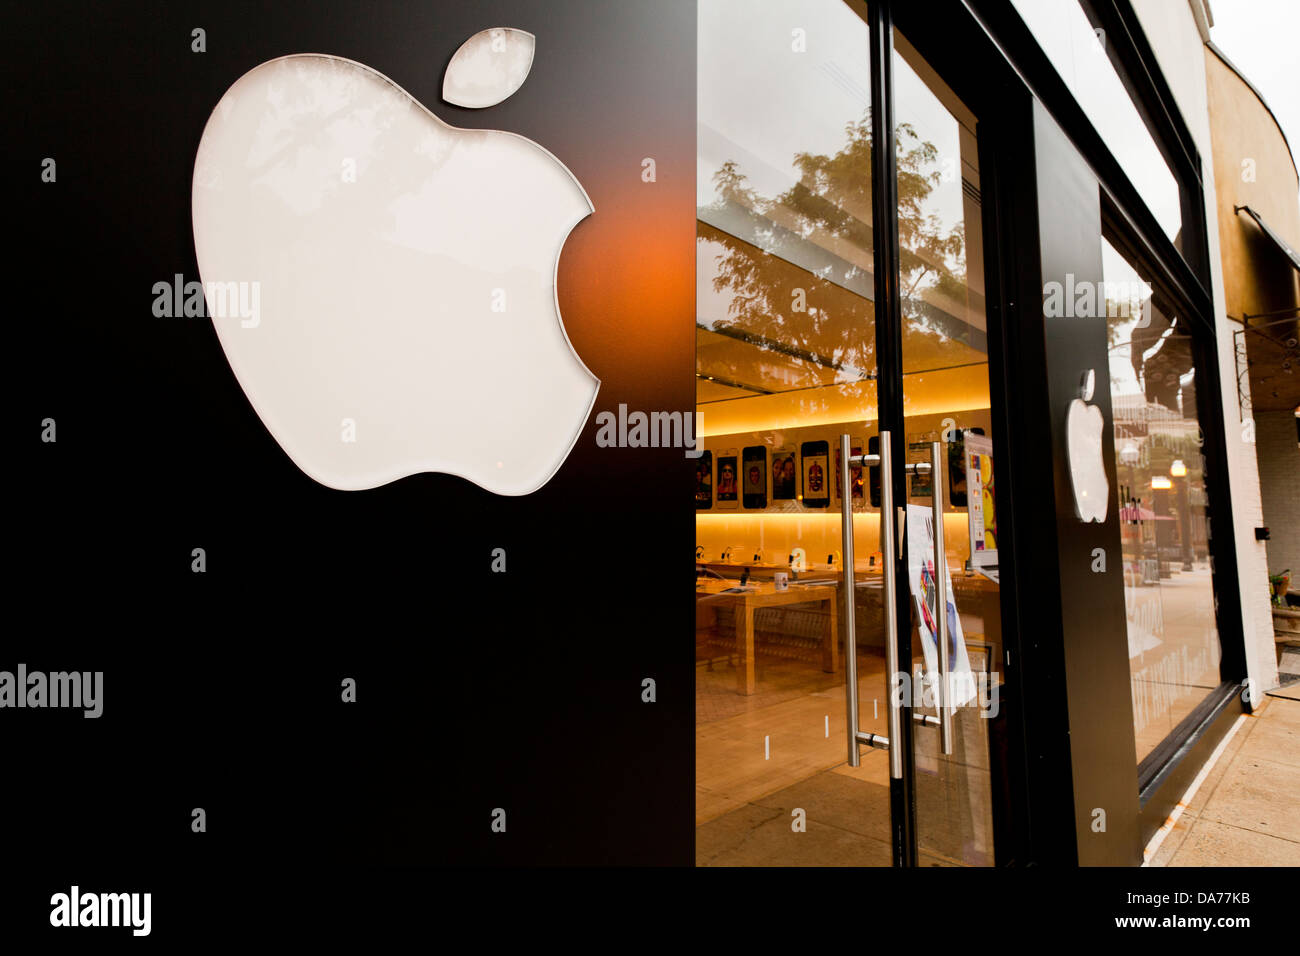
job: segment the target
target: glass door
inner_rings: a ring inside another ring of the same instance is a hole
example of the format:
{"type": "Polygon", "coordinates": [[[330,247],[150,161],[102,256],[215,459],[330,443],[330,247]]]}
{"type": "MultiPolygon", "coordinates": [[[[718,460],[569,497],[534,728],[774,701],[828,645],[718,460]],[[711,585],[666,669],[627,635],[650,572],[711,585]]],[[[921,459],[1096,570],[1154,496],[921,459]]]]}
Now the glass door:
{"type": "Polygon", "coordinates": [[[867,765],[885,754],[891,793],[891,834],[896,864],[938,866],[994,864],[991,741],[1001,733],[1001,627],[993,432],[976,117],[877,8],[872,38],[876,64],[875,89],[885,91],[886,107],[873,117],[877,190],[876,223],[876,325],[879,387],[875,429],[862,454],[846,432],[841,439],[840,472],[865,469],[868,505],[879,513],[866,523],[846,507],[842,523],[846,595],[877,587],[885,596],[881,616],[861,618],[861,597],[845,605],[848,765],[867,765]],[[854,639],[871,643],[884,637],[885,700],[878,699],[879,679],[854,681],[854,639]]]}
{"type": "Polygon", "coordinates": [[[1002,653],[997,515],[994,498],[997,455],[992,429],[977,118],[896,29],[891,57],[897,230],[902,430],[894,434],[893,460],[904,532],[898,586],[906,592],[911,621],[899,648],[906,675],[896,682],[907,693],[911,744],[910,791],[916,861],[923,865],[993,865],[990,740],[999,727],[1002,653]]]}
{"type": "Polygon", "coordinates": [[[893,861],[889,756],[884,750],[846,747],[850,706],[859,708],[852,725],[883,738],[887,730],[885,580],[881,565],[879,495],[861,464],[840,470],[842,435],[846,454],[863,455],[878,433],[869,35],[866,5],[842,0],[703,0],[699,5],[697,283],[697,407],[703,452],[696,460],[696,856],[699,865],[890,865],[893,861]]]}
{"type": "Polygon", "coordinates": [[[1000,635],[994,468],[975,118],[876,9],[852,0],[700,0],[699,9],[697,222],[696,693],[696,857],[699,865],[992,865],[993,859],[989,732],[998,714],[1000,635]],[[882,111],[872,107],[882,90],[893,91],[882,111]]]}

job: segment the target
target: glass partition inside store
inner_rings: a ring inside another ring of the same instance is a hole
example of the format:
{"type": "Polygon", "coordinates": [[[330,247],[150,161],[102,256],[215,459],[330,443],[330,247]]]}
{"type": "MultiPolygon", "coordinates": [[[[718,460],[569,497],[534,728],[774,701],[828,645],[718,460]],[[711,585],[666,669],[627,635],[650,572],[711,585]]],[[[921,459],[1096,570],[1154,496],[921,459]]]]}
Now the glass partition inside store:
{"type": "MultiPolygon", "coordinates": [[[[865,748],[858,767],[846,761],[845,653],[854,644],[861,731],[884,734],[890,681],[885,667],[884,584],[880,535],[881,467],[854,466],[841,478],[841,436],[847,435],[850,455],[877,454],[879,447],[872,181],[871,86],[867,5],[839,0],[765,2],[711,0],[700,4],[697,205],[697,408],[704,452],[696,461],[697,863],[889,865],[890,803],[888,753],[865,748]],[[845,575],[844,521],[853,528],[853,574],[845,575]],[[853,641],[842,630],[848,601],[855,610],[853,641]],[[800,48],[799,31],[817,41],[800,48]]],[[[975,118],[899,35],[894,68],[905,441],[895,441],[895,464],[911,464],[906,505],[909,543],[929,534],[937,485],[951,587],[949,636],[954,663],[980,691],[958,701],[952,753],[942,753],[930,696],[934,672],[919,621],[934,609],[932,552],[916,554],[915,604],[912,659],[899,666],[914,677],[916,806],[921,861],[933,865],[992,864],[988,699],[997,695],[1000,630],[987,336],[975,118]],[[941,454],[940,475],[925,470],[941,454]]]]}

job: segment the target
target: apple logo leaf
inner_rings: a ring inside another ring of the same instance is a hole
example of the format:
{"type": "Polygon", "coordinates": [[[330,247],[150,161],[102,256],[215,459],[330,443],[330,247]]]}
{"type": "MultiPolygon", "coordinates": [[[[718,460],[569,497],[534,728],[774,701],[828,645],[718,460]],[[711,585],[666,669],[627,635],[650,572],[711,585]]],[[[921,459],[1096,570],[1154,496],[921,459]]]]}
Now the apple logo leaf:
{"type": "Polygon", "coordinates": [[[531,33],[511,28],[498,27],[481,31],[464,42],[453,56],[445,72],[442,95],[444,100],[456,106],[479,109],[493,106],[505,100],[520,88],[531,70],[535,48],[535,37],[531,33]]]}

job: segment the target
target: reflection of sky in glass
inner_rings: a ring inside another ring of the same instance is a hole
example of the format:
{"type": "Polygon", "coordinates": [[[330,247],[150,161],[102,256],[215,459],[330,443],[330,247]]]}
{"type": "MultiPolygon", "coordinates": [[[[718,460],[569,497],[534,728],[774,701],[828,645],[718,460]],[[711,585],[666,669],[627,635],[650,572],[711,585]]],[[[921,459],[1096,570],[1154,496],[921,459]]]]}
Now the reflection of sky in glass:
{"type": "MultiPolygon", "coordinates": [[[[1174,317],[1166,315],[1153,303],[1151,327],[1140,328],[1140,318],[1108,318],[1115,467],[1122,507],[1121,538],[1136,755],[1143,760],[1219,681],[1220,648],[1216,629],[1204,466],[1195,403],[1195,385],[1189,334],[1174,317]],[[1135,358],[1142,377],[1134,369],[1135,358]]],[[[1142,286],[1150,298],[1151,287],[1116,248],[1102,239],[1103,281],[1129,290],[1142,286]]]]}
{"type": "MultiPolygon", "coordinates": [[[[805,0],[702,0],[699,7],[697,205],[707,205],[716,199],[712,177],[726,160],[735,160],[753,188],[764,197],[776,197],[798,180],[792,162],[797,151],[833,155],[846,144],[845,125],[866,118],[870,104],[868,26],[844,3],[809,3],[805,0]],[[806,30],[807,51],[792,52],[793,29],[806,30]]],[[[930,142],[937,150],[936,171],[952,170],[927,198],[925,214],[937,216],[945,233],[963,222],[958,129],[952,116],[901,57],[895,55],[896,114],[914,127],[921,142],[930,142]]]]}
{"type": "Polygon", "coordinates": [[[1182,228],[1179,187],[1153,138],[1095,34],[1091,24],[1077,0],[1011,0],[1021,16],[1169,238],[1174,239],[1182,228]]]}
{"type": "MultiPolygon", "coordinates": [[[[737,391],[808,389],[805,402],[821,402],[811,391],[834,383],[865,383],[874,369],[874,308],[868,122],[870,114],[869,29],[855,7],[838,0],[750,3],[737,0],[702,0],[699,9],[697,168],[698,239],[697,244],[697,370],[707,381],[708,402],[741,398],[737,391]],[[740,192],[723,192],[715,177],[724,167],[740,192]],[[805,53],[793,50],[801,30],[805,53]],[[792,306],[794,291],[808,298],[792,306]]],[[[933,77],[902,39],[894,63],[899,134],[900,231],[905,370],[964,368],[984,361],[983,298],[967,283],[964,244],[978,242],[978,200],[963,189],[963,171],[977,191],[973,118],[961,122],[927,81],[933,77]],[[975,210],[976,232],[967,234],[971,209],[975,210]]]]}
{"type": "Polygon", "coordinates": [[[697,260],[696,267],[696,304],[697,320],[707,326],[725,322],[734,294],[730,289],[718,290],[714,288],[714,280],[717,274],[717,263],[726,250],[718,242],[697,240],[696,247],[697,260]]]}
{"type": "MultiPolygon", "coordinates": [[[[1111,349],[1109,365],[1112,395],[1144,395],[1144,390],[1136,375],[1131,359],[1131,339],[1134,328],[1141,318],[1141,312],[1136,309],[1132,319],[1110,319],[1111,325],[1118,330],[1111,349]]],[[[1129,263],[1110,243],[1103,239],[1102,248],[1104,281],[1108,284],[1117,283],[1126,288],[1133,288],[1137,282],[1146,285],[1129,263]]]]}
{"type": "MultiPolygon", "coordinates": [[[[1131,304],[1131,318],[1115,317],[1107,318],[1111,336],[1109,360],[1112,398],[1136,397],[1144,402],[1151,401],[1162,404],[1158,398],[1147,394],[1147,383],[1140,380],[1134,366],[1132,340],[1141,320],[1141,302],[1134,300],[1131,304]]],[[[1127,297],[1126,290],[1141,288],[1143,300],[1151,298],[1151,286],[1119,251],[1102,238],[1103,274],[1108,296],[1116,286],[1120,289],[1119,302],[1127,297]]],[[[1153,341],[1143,343],[1143,353],[1138,359],[1138,365],[1142,366],[1175,341],[1184,342],[1187,338],[1186,330],[1175,320],[1153,341]]],[[[1191,420],[1195,420],[1195,409],[1183,409],[1184,396],[1190,395],[1195,381],[1195,371],[1189,364],[1186,369],[1176,373],[1179,389],[1176,399],[1170,404],[1170,409],[1191,420]]],[[[1159,311],[1153,307],[1151,315],[1159,318],[1159,311]]],[[[1103,300],[1100,307],[1106,308],[1103,300]]]]}
{"type": "MultiPolygon", "coordinates": [[[[959,126],[954,117],[916,73],[897,53],[894,58],[895,102],[895,124],[907,123],[916,131],[917,142],[933,144],[937,152],[933,166],[926,170],[941,173],[940,178],[924,201],[923,215],[938,217],[939,231],[945,234],[963,226],[964,216],[961,169],[959,126]]],[[[904,149],[916,144],[909,138],[899,145],[904,149]]],[[[955,268],[959,263],[949,262],[949,268],[955,268]]]]}
{"type": "Polygon", "coordinates": [[[734,159],[760,195],[776,197],[798,181],[792,163],[797,151],[833,155],[846,144],[845,125],[865,118],[870,102],[868,25],[843,3],[809,3],[805,0],[700,0],[698,24],[698,90],[697,205],[707,205],[715,200],[713,176],[725,161],[734,159]],[[806,53],[792,51],[795,28],[806,32],[806,53]]]}

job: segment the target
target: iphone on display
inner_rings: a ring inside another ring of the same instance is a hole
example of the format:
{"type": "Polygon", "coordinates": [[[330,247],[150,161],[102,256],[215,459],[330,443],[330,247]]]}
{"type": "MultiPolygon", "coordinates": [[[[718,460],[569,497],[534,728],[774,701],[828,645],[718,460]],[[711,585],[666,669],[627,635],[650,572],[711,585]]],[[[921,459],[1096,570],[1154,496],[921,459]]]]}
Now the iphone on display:
{"type": "Polygon", "coordinates": [[[759,509],[767,507],[767,477],[766,446],[746,446],[742,453],[742,482],[743,506],[747,509],[759,509]]]}
{"type": "Polygon", "coordinates": [[[777,500],[795,500],[797,493],[797,473],[796,454],[794,449],[786,448],[774,450],[772,458],[772,499],[777,500]]]}
{"type": "Polygon", "coordinates": [[[829,469],[829,446],[827,440],[803,442],[800,451],[803,468],[803,506],[811,508],[826,508],[830,502],[829,469]]]}
{"type": "Polygon", "coordinates": [[[729,449],[720,453],[717,459],[717,476],[715,490],[715,497],[718,508],[734,508],[738,507],[739,464],[736,449],[729,449]]]}
{"type": "Polygon", "coordinates": [[[705,450],[696,460],[696,483],[695,500],[697,510],[706,510],[712,508],[713,500],[712,452],[705,450]]]}

